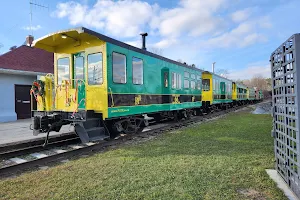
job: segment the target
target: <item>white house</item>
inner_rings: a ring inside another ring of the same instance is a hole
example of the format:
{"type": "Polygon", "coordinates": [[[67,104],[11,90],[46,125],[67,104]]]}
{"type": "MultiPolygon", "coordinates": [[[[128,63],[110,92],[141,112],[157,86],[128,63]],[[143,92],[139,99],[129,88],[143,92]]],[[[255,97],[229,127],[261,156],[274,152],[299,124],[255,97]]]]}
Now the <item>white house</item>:
{"type": "Polygon", "coordinates": [[[19,47],[15,48],[8,52],[0,56],[0,122],[14,121],[18,119],[31,118],[31,101],[34,105],[34,103],[31,98],[30,93],[30,89],[33,82],[38,76],[43,75],[50,73],[53,73],[53,54],[40,49],[33,48],[29,45],[33,42],[33,36],[27,36],[26,41],[27,45],[23,45],[19,47]]]}

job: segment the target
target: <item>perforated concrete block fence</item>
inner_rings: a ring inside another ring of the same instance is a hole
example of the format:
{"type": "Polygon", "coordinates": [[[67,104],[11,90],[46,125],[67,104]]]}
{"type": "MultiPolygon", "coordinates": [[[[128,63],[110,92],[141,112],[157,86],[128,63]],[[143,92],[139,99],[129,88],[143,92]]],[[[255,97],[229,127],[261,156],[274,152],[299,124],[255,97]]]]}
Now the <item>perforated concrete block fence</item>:
{"type": "Polygon", "coordinates": [[[274,138],[274,147],[276,163],[276,170],[282,177],[297,196],[300,198],[300,149],[299,120],[300,84],[300,34],[296,34],[292,36],[272,53],[270,58],[272,82],[272,94],[273,116],[273,129],[272,134],[274,138]]]}

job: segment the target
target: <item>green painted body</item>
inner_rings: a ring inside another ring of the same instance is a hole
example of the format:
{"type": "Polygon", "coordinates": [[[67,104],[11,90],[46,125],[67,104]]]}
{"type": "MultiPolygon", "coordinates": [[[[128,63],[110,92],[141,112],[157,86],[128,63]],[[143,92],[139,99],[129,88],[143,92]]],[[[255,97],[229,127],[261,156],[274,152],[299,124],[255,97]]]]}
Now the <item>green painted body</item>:
{"type": "Polygon", "coordinates": [[[78,109],[85,109],[85,107],[86,103],[84,99],[86,99],[86,92],[85,83],[81,81],[78,81],[78,100],[77,98],[78,105],[78,109]]]}
{"type": "MultiPolygon", "coordinates": [[[[156,58],[130,50],[108,43],[107,44],[106,48],[107,52],[107,72],[108,94],[112,93],[112,96],[119,94],[133,94],[137,95],[141,94],[154,95],[201,95],[201,80],[195,80],[196,84],[200,84],[200,89],[190,89],[184,89],[184,72],[188,72],[191,74],[195,74],[196,78],[202,76],[201,70],[188,68],[178,65],[156,58]],[[126,55],[126,78],[127,82],[123,84],[113,82],[112,57],[112,52],[120,53],[126,55]],[[139,58],[143,60],[143,85],[135,85],[132,81],[132,58],[134,57],[139,58]],[[181,74],[181,89],[172,89],[172,72],[175,73],[181,74]],[[164,73],[167,73],[167,87],[165,87],[164,73]]],[[[121,116],[136,115],[146,113],[176,110],[198,107],[202,105],[201,101],[197,101],[193,102],[179,102],[164,104],[136,105],[128,106],[108,107],[108,118],[121,116]]],[[[193,80],[190,76],[187,80],[193,80]]]]}
{"type": "Polygon", "coordinates": [[[249,100],[255,100],[255,90],[252,88],[248,88],[249,90],[249,100]]]}
{"type": "Polygon", "coordinates": [[[237,90],[239,91],[239,89],[240,89],[244,91],[240,92],[237,93],[237,101],[243,101],[248,99],[247,96],[247,87],[245,85],[237,83],[237,90]]]}
{"type": "MultiPolygon", "coordinates": [[[[87,102],[83,101],[86,99],[86,92],[85,83],[83,79],[79,80],[75,79],[75,66],[72,67],[73,73],[72,72],[73,78],[73,83],[75,87],[76,87],[78,91],[77,92],[78,96],[77,100],[78,104],[78,109],[80,109],[84,110],[85,108],[85,103],[87,102]]],[[[79,53],[73,54],[73,66],[74,64],[74,59],[77,57],[85,57],[85,56],[83,52],[77,52],[79,53]]],[[[83,76],[85,73],[85,69],[83,66],[83,76]]],[[[83,60],[83,65],[85,62],[85,60],[83,60]]]]}
{"type": "Polygon", "coordinates": [[[211,76],[213,77],[213,104],[227,103],[231,103],[232,101],[232,81],[229,80],[225,78],[215,75],[211,76]]]}

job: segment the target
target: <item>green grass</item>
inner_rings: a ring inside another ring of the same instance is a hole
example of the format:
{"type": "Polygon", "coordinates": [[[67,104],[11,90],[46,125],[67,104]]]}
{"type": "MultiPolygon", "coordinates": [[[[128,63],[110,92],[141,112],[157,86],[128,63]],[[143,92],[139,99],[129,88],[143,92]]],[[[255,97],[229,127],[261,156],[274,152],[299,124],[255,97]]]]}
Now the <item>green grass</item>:
{"type": "Polygon", "coordinates": [[[224,118],[166,134],[147,142],[129,145],[124,147],[73,161],[45,170],[28,173],[16,178],[0,181],[0,199],[222,199],[286,199],[283,194],[269,178],[265,171],[266,168],[274,168],[273,140],[270,134],[272,123],[270,115],[254,115],[245,112],[233,113],[224,118]]]}

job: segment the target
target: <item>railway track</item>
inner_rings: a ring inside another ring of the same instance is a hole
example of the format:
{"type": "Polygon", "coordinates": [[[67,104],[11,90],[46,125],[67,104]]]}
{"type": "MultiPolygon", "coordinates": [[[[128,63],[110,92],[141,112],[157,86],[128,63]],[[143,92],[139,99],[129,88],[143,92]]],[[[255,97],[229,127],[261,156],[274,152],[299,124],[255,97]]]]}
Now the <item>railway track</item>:
{"type": "Polygon", "coordinates": [[[45,149],[42,145],[44,141],[38,141],[34,144],[23,144],[23,143],[8,147],[0,147],[0,178],[3,178],[22,173],[22,172],[38,168],[38,167],[51,165],[69,158],[78,157],[79,155],[102,151],[108,147],[119,145],[125,142],[138,138],[145,138],[157,135],[164,132],[188,126],[206,120],[227,114],[236,110],[241,109],[246,106],[242,106],[211,113],[206,115],[193,117],[188,120],[184,120],[177,122],[171,122],[169,121],[144,128],[144,131],[138,134],[129,135],[125,135],[118,138],[107,141],[94,142],[94,143],[81,144],[79,138],[74,135],[72,136],[66,137],[60,140],[50,140],[48,145],[45,149]]]}

